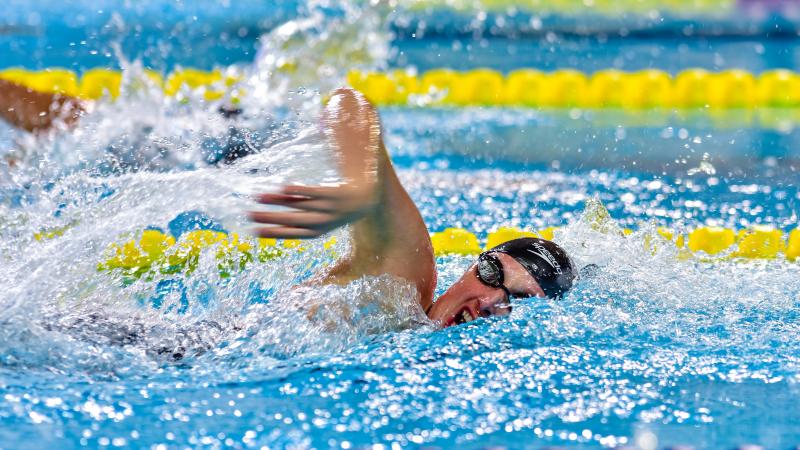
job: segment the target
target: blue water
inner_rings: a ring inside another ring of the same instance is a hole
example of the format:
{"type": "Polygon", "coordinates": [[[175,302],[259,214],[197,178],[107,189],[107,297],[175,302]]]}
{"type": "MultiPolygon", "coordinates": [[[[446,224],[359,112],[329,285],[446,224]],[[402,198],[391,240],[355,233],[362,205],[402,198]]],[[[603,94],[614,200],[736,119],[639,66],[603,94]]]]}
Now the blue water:
{"type": "MultiPolygon", "coordinates": [[[[365,323],[323,329],[305,324],[298,309],[280,303],[277,292],[330,261],[315,243],[303,253],[251,265],[227,278],[220,277],[213,249],[203,253],[195,273],[129,281],[95,270],[106,246],[149,226],[179,234],[186,211],[204,210],[213,217],[237,167],[209,167],[201,150],[205,142],[228,133],[228,124],[196,104],[152,110],[147,99],[132,99],[121,112],[101,108],[84,128],[37,140],[0,127],[0,157],[18,155],[8,149],[42,152],[19,167],[0,166],[0,311],[0,448],[420,448],[544,447],[607,448],[626,445],[644,449],[682,445],[722,450],[749,442],[780,449],[800,444],[800,389],[800,280],[797,263],[778,260],[733,261],[686,257],[652,235],[656,225],[684,232],[704,224],[740,229],[763,223],[787,231],[797,228],[800,205],[798,131],[778,131],[734,118],[660,117],[647,125],[616,111],[576,117],[572,113],[500,109],[428,110],[392,108],[381,111],[386,141],[399,174],[432,232],[459,225],[484,238],[500,225],[526,228],[563,227],[557,238],[581,262],[601,266],[560,301],[517,300],[510,318],[481,320],[440,331],[425,325],[372,333],[358,327],[380,322],[364,308],[365,323]],[[141,323],[157,328],[167,343],[175,326],[182,337],[215,344],[177,361],[163,355],[150,343],[126,341],[126,332],[141,323]],[[110,163],[106,138],[143,159],[121,168],[110,163]],[[168,125],[142,137],[135,125],[158,113],[168,125]],[[63,236],[37,243],[31,236],[40,228],[68,225],[63,236]],[[596,199],[610,212],[604,233],[596,230],[596,199]],[[246,334],[233,331],[244,317],[262,320],[246,334]],[[159,158],[149,159],[137,138],[159,148],[159,158]],[[618,226],[638,231],[622,238],[618,226]]],[[[197,5],[149,3],[124,16],[129,23],[158,11],[166,24],[194,15],[211,26],[207,40],[190,33],[186,39],[200,43],[189,54],[153,46],[148,38],[133,35],[130,48],[166,67],[184,63],[198,67],[248,60],[254,42],[245,35],[228,51],[218,38],[215,17],[227,10],[223,2],[197,5]]],[[[566,54],[550,54],[540,41],[504,39],[449,54],[445,65],[464,68],[475,62],[505,70],[513,63],[487,49],[527,48],[524,63],[548,68],[587,61],[581,68],[610,66],[627,52],[576,38],[563,43],[566,54]]],[[[730,40],[722,57],[753,70],[795,64],[795,40],[764,41],[764,50],[745,51],[762,41],[730,40]]],[[[31,53],[25,64],[34,67],[61,65],[78,69],[117,60],[112,56],[65,52],[36,37],[26,43],[12,34],[2,37],[21,44],[9,54],[31,53]]],[[[261,145],[275,171],[325,173],[302,149],[279,147],[284,129],[263,121],[259,133],[275,133],[261,145]]],[[[674,56],[668,44],[619,40],[620,46],[642,46],[653,58],[635,57],[619,67],[647,64],[670,70],[699,62],[713,40],[691,43],[690,58],[674,56]]],[[[440,36],[425,41],[401,40],[393,44],[422,68],[440,64],[430,58],[445,40],[440,36]]],[[[471,258],[438,257],[439,294],[461,275],[471,258]]],[[[74,17],[78,36],[63,30],[64,43],[101,30],[114,3],[109,1],[99,19],[74,17]]],[[[251,25],[256,14],[278,22],[295,9],[273,11],[256,1],[237,17],[251,25]]],[[[40,14],[46,23],[73,10],[65,5],[40,14]]],[[[158,42],[166,29],[155,27],[148,35],[158,42]]],[[[219,229],[226,218],[216,217],[205,226],[219,229]]]]}
{"type": "MultiPolygon", "coordinates": [[[[141,359],[139,348],[92,345],[69,362],[45,351],[37,331],[6,323],[5,346],[0,372],[2,437],[12,448],[147,447],[247,448],[252,447],[357,448],[372,444],[480,448],[490,445],[529,449],[554,444],[584,449],[629,444],[637,437],[655,435],[661,445],[689,444],[704,448],[727,448],[750,441],[777,448],[800,442],[796,413],[800,282],[796,265],[783,262],[701,263],[648,254],[639,238],[627,241],[607,236],[608,242],[593,241],[604,252],[618,252],[597,278],[584,281],[562,301],[517,302],[511,319],[479,321],[442,331],[424,329],[382,334],[330,351],[323,347],[282,358],[268,348],[228,352],[224,343],[217,350],[178,362],[141,359]]],[[[795,181],[699,176],[674,177],[619,169],[576,169],[566,172],[538,163],[521,163],[495,155],[491,161],[440,152],[411,157],[425,148],[424,137],[414,134],[415,112],[392,111],[384,116],[400,175],[432,231],[458,225],[482,235],[500,224],[536,228],[577,222],[588,198],[598,195],[621,226],[642,227],[649,221],[678,229],[708,222],[733,227],[766,222],[782,228],[796,227],[800,191],[795,181]]],[[[438,260],[441,292],[471,260],[444,256],[438,260]]],[[[189,321],[191,316],[179,315],[172,320],[189,321]]],[[[181,212],[180,204],[166,210],[181,212]]]]}
{"type": "MultiPolygon", "coordinates": [[[[542,15],[523,11],[512,14],[490,14],[479,21],[477,10],[459,14],[444,10],[408,11],[399,7],[390,24],[395,38],[389,65],[397,67],[415,66],[422,71],[443,66],[463,71],[480,65],[505,72],[520,67],[532,67],[547,70],[574,68],[589,72],[610,68],[633,71],[648,68],[657,68],[673,72],[695,67],[717,70],[738,68],[756,72],[777,68],[799,69],[797,19],[774,16],[752,18],[732,10],[711,17],[673,16],[644,17],[636,15],[610,17],[542,15]]],[[[123,5],[116,1],[32,2],[13,0],[0,14],[0,68],[19,66],[34,69],[65,67],[79,72],[92,67],[119,67],[119,56],[140,60],[147,66],[165,73],[181,65],[206,69],[238,63],[246,64],[252,61],[259,44],[259,36],[309,9],[299,0],[218,2],[214,0],[190,2],[146,1],[123,5]],[[190,45],[192,52],[183,51],[190,45]]]]}

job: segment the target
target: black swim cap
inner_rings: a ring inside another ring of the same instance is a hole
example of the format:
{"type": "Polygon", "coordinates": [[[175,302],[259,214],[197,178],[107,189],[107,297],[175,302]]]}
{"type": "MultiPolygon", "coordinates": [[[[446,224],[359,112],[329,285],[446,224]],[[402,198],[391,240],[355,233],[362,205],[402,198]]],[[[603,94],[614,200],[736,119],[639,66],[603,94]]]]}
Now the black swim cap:
{"type": "Polygon", "coordinates": [[[513,258],[523,266],[535,279],[548,297],[557,298],[570,289],[576,276],[572,262],[563,248],[550,241],[537,238],[521,238],[506,242],[493,248],[489,252],[503,253],[513,258]]]}

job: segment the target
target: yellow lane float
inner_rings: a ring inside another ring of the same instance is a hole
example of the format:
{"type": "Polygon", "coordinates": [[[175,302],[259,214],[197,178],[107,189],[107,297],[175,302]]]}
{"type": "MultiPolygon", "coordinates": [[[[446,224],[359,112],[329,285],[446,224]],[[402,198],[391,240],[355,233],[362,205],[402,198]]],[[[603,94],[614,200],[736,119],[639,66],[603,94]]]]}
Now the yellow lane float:
{"type": "MultiPolygon", "coordinates": [[[[457,73],[449,69],[435,69],[427,72],[422,76],[419,84],[420,94],[429,96],[439,101],[433,103],[452,103],[452,98],[449,93],[453,91],[453,86],[459,81],[459,77],[457,73]]],[[[362,91],[371,101],[372,98],[370,91],[362,91]]],[[[352,86],[357,89],[361,90],[359,86],[352,86]]]]}
{"type": "Polygon", "coordinates": [[[716,227],[701,227],[690,232],[688,236],[688,248],[694,252],[703,252],[712,255],[722,252],[732,246],[735,242],[735,234],[733,230],[716,227]]]}
{"type": "MultiPolygon", "coordinates": [[[[282,240],[258,238],[240,238],[237,234],[206,230],[191,231],[183,234],[179,240],[158,230],[148,229],[141,232],[139,238],[109,245],[102,260],[97,266],[98,271],[122,274],[129,279],[138,278],[149,273],[154,274],[192,273],[196,268],[201,254],[206,249],[214,247],[220,275],[226,277],[237,271],[244,269],[247,264],[255,260],[264,262],[286,255],[287,251],[298,252],[304,251],[301,240],[282,240]]],[[[664,228],[657,228],[657,234],[678,248],[686,248],[695,254],[712,256],[719,255],[726,259],[774,259],[784,257],[789,261],[800,259],[800,228],[792,230],[786,238],[782,231],[770,226],[755,226],[749,229],[737,231],[720,227],[698,227],[685,236],[664,228]]],[[[488,234],[483,248],[475,234],[461,228],[454,227],[430,234],[435,256],[450,255],[473,256],[510,240],[525,237],[539,237],[552,240],[557,227],[550,227],[536,231],[519,229],[514,227],[502,227],[488,234]]],[[[67,227],[36,233],[35,240],[42,241],[59,237],[67,227]]],[[[336,242],[334,237],[324,243],[323,248],[331,252],[336,242]]],[[[652,238],[645,237],[645,246],[652,249],[654,244],[652,238]]],[[[627,236],[633,234],[633,230],[625,229],[621,235],[627,236]]]]}
{"type": "Polygon", "coordinates": [[[118,97],[122,80],[122,74],[117,71],[100,68],[97,68],[86,71],[81,78],[80,89],[80,97],[88,99],[98,99],[105,96],[109,96],[114,99],[118,97]]]}
{"type": "Polygon", "coordinates": [[[530,231],[526,231],[511,227],[502,227],[488,235],[485,247],[486,250],[490,249],[496,246],[515,239],[527,237],[540,237],[538,234],[530,231]]]}
{"type": "Polygon", "coordinates": [[[769,259],[776,258],[780,252],[784,250],[783,234],[780,230],[764,226],[757,226],[747,230],[740,230],[737,237],[738,245],[738,249],[732,256],[747,258],[756,258],[769,259]]]}
{"type": "MultiPolygon", "coordinates": [[[[737,231],[719,227],[700,227],[691,231],[688,236],[678,235],[665,228],[659,228],[656,233],[679,248],[687,247],[691,252],[713,256],[725,253],[725,258],[758,259],[773,259],[785,256],[790,262],[800,257],[800,229],[795,229],[790,233],[787,242],[782,231],[768,226],[755,226],[750,229],[737,231]]],[[[475,234],[460,228],[448,228],[441,232],[432,233],[431,238],[436,256],[451,254],[469,256],[476,255],[483,251],[475,234]]],[[[552,227],[537,231],[524,230],[512,227],[502,227],[488,234],[484,250],[514,239],[525,237],[541,237],[545,239],[553,239],[553,233],[558,228],[552,227]]],[[[626,236],[633,234],[633,230],[625,229],[622,234],[626,236]]],[[[647,240],[648,245],[652,244],[652,240],[647,240]]]]}
{"type": "Polygon", "coordinates": [[[392,75],[375,72],[351,72],[348,77],[351,86],[362,91],[370,100],[379,105],[401,104],[412,94],[430,96],[431,100],[422,104],[453,106],[513,106],[559,108],[622,108],[634,110],[649,109],[683,109],[692,110],[709,108],[725,110],[746,110],[754,108],[800,108],[800,75],[790,71],[781,70],[765,72],[759,76],[737,69],[715,73],[702,69],[687,69],[673,76],[663,71],[651,69],[635,72],[626,72],[614,69],[602,70],[589,75],[569,68],[548,73],[532,69],[521,69],[513,71],[504,76],[500,72],[485,68],[460,73],[449,69],[434,69],[415,77],[407,74],[400,83],[392,75]]]}
{"type": "MultiPolygon", "coordinates": [[[[178,273],[191,273],[196,269],[202,252],[212,247],[216,249],[217,267],[221,276],[226,277],[236,271],[241,270],[249,263],[257,259],[262,262],[283,256],[289,250],[300,252],[304,250],[298,240],[285,240],[280,242],[274,239],[244,239],[235,234],[209,230],[197,230],[184,233],[179,240],[158,230],[143,230],[139,238],[121,243],[112,243],[106,250],[104,259],[97,266],[98,271],[105,272],[119,273],[128,278],[138,278],[149,273],[173,274],[178,273]]],[[[324,244],[324,249],[331,249],[336,239],[331,239],[324,244]]]]}
{"type": "Polygon", "coordinates": [[[758,102],[764,106],[780,108],[795,107],[800,105],[800,75],[792,71],[780,69],[765,72],[760,75],[757,84],[758,102]]]}
{"type": "Polygon", "coordinates": [[[459,82],[451,86],[452,92],[451,100],[455,105],[494,105],[503,104],[504,100],[504,77],[499,73],[495,71],[486,69],[479,69],[461,74],[459,82]]]}
{"type": "Polygon", "coordinates": [[[541,71],[530,69],[521,69],[510,72],[506,78],[505,91],[505,103],[509,105],[531,107],[535,107],[541,104],[542,93],[546,90],[546,83],[545,74],[541,71]]]}
{"type": "Polygon", "coordinates": [[[623,100],[625,108],[638,109],[663,108],[670,105],[674,90],[672,77],[664,71],[649,69],[630,74],[628,80],[624,86],[624,96],[623,100]]]}
{"type": "Polygon", "coordinates": [[[712,107],[745,109],[754,107],[758,102],[756,78],[751,73],[741,70],[728,70],[716,74],[714,82],[711,84],[710,103],[712,107]]]}
{"type": "Polygon", "coordinates": [[[362,85],[374,95],[377,102],[386,105],[404,103],[407,99],[407,92],[404,97],[404,90],[398,89],[402,86],[390,78],[390,75],[382,73],[373,73],[361,74],[356,72],[352,72],[349,77],[348,82],[352,85],[362,85]]]}
{"type": "Polygon", "coordinates": [[[632,102],[626,101],[625,97],[626,91],[625,87],[632,81],[630,75],[618,70],[613,69],[596,72],[590,79],[588,103],[591,107],[599,108],[602,107],[608,107],[619,108],[632,102]]]}
{"type": "Polygon", "coordinates": [[[709,96],[713,80],[711,73],[703,69],[689,69],[678,74],[675,79],[673,105],[680,108],[702,108],[708,106],[710,102],[709,96]]]}
{"type": "Polygon", "coordinates": [[[0,79],[4,79],[10,81],[21,84],[35,91],[75,96],[79,96],[78,76],[73,72],[66,69],[56,68],[50,68],[40,71],[30,71],[20,68],[9,68],[0,71],[0,79]]]}
{"type": "Polygon", "coordinates": [[[452,254],[463,255],[471,255],[480,253],[481,249],[477,237],[472,233],[466,230],[458,228],[448,228],[442,231],[431,235],[431,241],[436,255],[452,254]]]}
{"type": "Polygon", "coordinates": [[[30,81],[29,87],[34,90],[60,94],[71,96],[75,96],[79,95],[78,78],[75,73],[65,69],[54,69],[56,68],[42,71],[35,74],[30,81]]]}
{"type": "Polygon", "coordinates": [[[192,91],[199,91],[203,93],[205,99],[211,101],[220,99],[224,97],[226,92],[241,79],[239,76],[224,74],[218,69],[211,71],[206,71],[190,68],[178,70],[170,74],[165,84],[164,92],[168,95],[178,95],[185,89],[192,91]]]}
{"type": "Polygon", "coordinates": [[[785,252],[785,255],[788,260],[793,261],[800,257],[800,229],[794,229],[790,234],[785,252]]]}
{"type": "MultiPolygon", "coordinates": [[[[637,116],[641,110],[680,110],[745,111],[759,108],[759,121],[769,126],[783,129],[800,119],[795,110],[800,110],[800,74],[786,70],[765,71],[759,75],[736,69],[715,73],[702,69],[687,69],[672,76],[667,72],[651,69],[635,72],[626,72],[614,69],[602,70],[589,74],[570,69],[557,70],[547,73],[532,69],[518,69],[505,75],[495,70],[483,68],[462,72],[441,68],[418,74],[412,70],[395,70],[387,73],[350,71],[347,77],[348,84],[361,91],[377,105],[490,106],[507,106],[541,108],[608,108],[632,110],[637,116]]],[[[80,78],[70,70],[54,68],[36,72],[18,68],[0,69],[0,78],[16,82],[38,91],[58,93],[89,99],[119,96],[123,75],[118,71],[100,68],[87,70],[80,78]]],[[[209,102],[229,97],[235,103],[242,94],[236,86],[242,75],[234,67],[209,71],[187,68],[176,70],[163,79],[157,72],[145,70],[146,77],[168,95],[181,97],[194,92],[209,102]]]]}
{"type": "MultiPolygon", "coordinates": [[[[172,72],[165,83],[164,92],[168,95],[180,95],[184,89],[191,91],[200,91],[206,100],[212,101],[222,99],[228,91],[237,91],[233,88],[241,79],[240,75],[228,73],[223,73],[218,69],[211,71],[206,71],[190,68],[186,68],[172,72]]],[[[230,92],[235,101],[241,93],[237,92],[230,92]]]]}
{"type": "Polygon", "coordinates": [[[588,98],[588,78],[585,74],[575,70],[567,69],[552,72],[546,76],[546,84],[545,89],[541,94],[541,106],[552,107],[566,107],[570,108],[574,107],[587,106],[586,101],[588,98]]]}
{"type": "Polygon", "coordinates": [[[670,230],[663,227],[659,227],[656,232],[662,237],[668,241],[674,243],[679,249],[685,247],[686,237],[682,235],[675,236],[675,234],[670,230]]]}

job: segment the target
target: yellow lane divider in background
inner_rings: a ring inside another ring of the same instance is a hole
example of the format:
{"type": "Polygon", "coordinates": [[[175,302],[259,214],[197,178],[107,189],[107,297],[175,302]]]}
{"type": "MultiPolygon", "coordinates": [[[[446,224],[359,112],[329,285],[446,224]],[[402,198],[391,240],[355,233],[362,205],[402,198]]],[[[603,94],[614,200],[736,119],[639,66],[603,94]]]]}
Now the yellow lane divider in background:
{"type": "MultiPolygon", "coordinates": [[[[207,248],[216,247],[217,267],[223,277],[227,277],[235,271],[243,269],[247,264],[255,260],[263,262],[285,255],[289,249],[301,253],[304,249],[299,240],[284,240],[279,243],[276,239],[254,238],[240,238],[237,234],[208,230],[197,230],[184,233],[179,240],[158,230],[144,230],[140,238],[120,243],[112,243],[106,250],[105,259],[98,264],[97,269],[102,272],[118,272],[127,277],[138,278],[149,273],[173,274],[193,272],[197,267],[201,253],[207,248]]],[[[326,249],[330,249],[335,242],[335,237],[323,244],[326,249]]]]}
{"type": "MultiPolygon", "coordinates": [[[[304,251],[301,241],[238,237],[238,234],[207,230],[198,230],[184,233],[179,240],[158,230],[143,230],[139,238],[109,245],[101,261],[97,266],[98,271],[120,274],[130,280],[154,274],[192,273],[197,267],[202,252],[213,247],[220,276],[227,277],[256,260],[263,262],[286,255],[288,251],[300,252],[304,251]]],[[[718,227],[701,227],[693,230],[687,236],[677,235],[666,229],[660,228],[658,234],[678,247],[700,255],[717,255],[724,253],[725,258],[760,259],[773,259],[783,257],[792,262],[800,258],[800,228],[793,230],[786,237],[781,230],[766,226],[756,226],[750,229],[737,231],[718,227]]],[[[501,227],[488,235],[483,248],[476,235],[462,228],[448,228],[440,232],[432,233],[431,238],[436,256],[451,255],[474,256],[485,250],[513,239],[524,237],[539,237],[551,240],[557,228],[551,227],[536,231],[529,231],[511,227],[501,227]]],[[[38,241],[57,238],[61,233],[35,236],[38,241]]],[[[334,237],[324,244],[325,249],[331,251],[336,241],[334,237]]],[[[632,234],[632,230],[624,230],[626,235],[632,234]]]]}
{"type": "MultiPolygon", "coordinates": [[[[503,106],[545,108],[615,108],[636,110],[649,109],[705,109],[800,108],[800,74],[786,70],[770,70],[757,75],[738,69],[715,72],[698,69],[687,69],[673,76],[666,72],[654,69],[627,73],[616,69],[602,70],[589,74],[569,69],[544,72],[533,69],[519,69],[505,75],[495,70],[481,68],[460,73],[449,69],[433,69],[418,75],[406,70],[387,72],[349,72],[347,81],[378,105],[445,106],[503,106]]],[[[119,71],[97,68],[86,71],[81,77],[66,69],[54,68],[38,71],[13,68],[0,71],[0,78],[11,80],[39,91],[57,93],[89,99],[119,96],[123,76],[119,71]]],[[[234,100],[245,94],[237,90],[237,83],[242,77],[234,68],[209,71],[188,68],[175,71],[164,78],[154,71],[144,71],[148,80],[171,96],[200,91],[207,100],[217,100],[227,95],[234,100]]]]}
{"type": "MultiPolygon", "coordinates": [[[[800,257],[800,229],[794,230],[786,237],[781,230],[764,226],[757,226],[747,230],[736,231],[717,227],[701,227],[692,231],[686,236],[676,236],[666,228],[657,230],[660,235],[680,248],[687,248],[696,254],[702,252],[709,255],[715,255],[731,250],[735,244],[737,248],[728,255],[733,258],[768,259],[778,258],[782,255],[791,262],[800,257]]],[[[436,255],[454,254],[459,255],[477,255],[482,251],[493,247],[509,240],[524,237],[540,237],[552,240],[555,228],[551,227],[537,232],[521,230],[516,228],[501,228],[488,235],[486,245],[482,248],[476,236],[469,231],[459,228],[448,228],[431,236],[436,255]]],[[[630,229],[624,234],[631,234],[630,229]]]]}
{"type": "MultiPolygon", "coordinates": [[[[5,79],[25,86],[36,91],[60,94],[86,99],[96,100],[107,96],[113,99],[119,97],[123,75],[120,71],[102,68],[89,69],[80,77],[75,73],[66,69],[51,68],[40,71],[31,71],[19,68],[0,70],[0,79],[5,79]]],[[[150,70],[144,70],[144,79],[170,96],[177,96],[189,92],[200,91],[206,100],[211,101],[221,99],[228,93],[234,102],[238,101],[239,95],[234,86],[242,77],[232,69],[224,73],[218,69],[208,71],[188,68],[175,71],[165,78],[157,72],[150,70]]]]}
{"type": "MultiPolygon", "coordinates": [[[[139,239],[110,245],[106,251],[105,259],[98,264],[98,271],[122,274],[130,280],[157,273],[163,274],[192,273],[197,267],[201,253],[206,249],[214,247],[220,275],[226,278],[255,260],[263,262],[286,255],[288,251],[304,251],[301,242],[296,240],[286,240],[241,238],[235,234],[206,230],[193,231],[186,233],[178,240],[157,230],[144,230],[139,239]]],[[[669,230],[659,229],[657,233],[680,248],[685,248],[696,254],[714,256],[725,252],[726,258],[758,259],[772,259],[783,257],[792,262],[800,258],[800,229],[794,229],[786,238],[781,231],[770,227],[756,226],[751,229],[738,231],[716,227],[701,227],[692,231],[686,236],[676,236],[669,230]]],[[[448,228],[430,235],[436,256],[450,255],[474,256],[485,250],[513,239],[524,237],[539,237],[552,240],[556,228],[552,227],[534,232],[510,227],[502,227],[488,235],[485,245],[481,245],[475,234],[460,228],[448,228]]],[[[325,243],[325,248],[329,250],[336,240],[332,239],[325,243]]],[[[625,230],[625,234],[631,234],[631,230],[625,230]]]]}
{"type": "Polygon", "coordinates": [[[711,72],[701,69],[689,69],[672,76],[666,72],[652,69],[635,72],[625,72],[614,69],[603,70],[590,74],[568,69],[545,72],[532,69],[519,69],[504,75],[491,69],[477,69],[465,72],[458,72],[447,69],[434,69],[416,76],[406,71],[382,72],[349,72],[348,82],[378,105],[514,106],[518,107],[607,108],[645,109],[664,108],[687,108],[748,109],[757,107],[786,108],[800,107],[800,74],[786,70],[770,70],[757,75],[736,69],[719,72],[711,72]]]}

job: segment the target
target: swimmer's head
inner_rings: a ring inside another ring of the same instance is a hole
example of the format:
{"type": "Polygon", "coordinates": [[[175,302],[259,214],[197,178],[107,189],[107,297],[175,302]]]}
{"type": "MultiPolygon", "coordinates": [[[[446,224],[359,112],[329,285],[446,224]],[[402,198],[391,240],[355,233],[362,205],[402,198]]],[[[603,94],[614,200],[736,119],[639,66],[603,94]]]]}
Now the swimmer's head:
{"type": "Polygon", "coordinates": [[[483,317],[509,314],[511,310],[510,298],[544,297],[558,298],[571,288],[576,275],[574,266],[564,249],[551,241],[535,238],[523,238],[507,242],[482,253],[461,278],[448,289],[427,311],[428,317],[445,327],[459,324],[483,317]]]}

